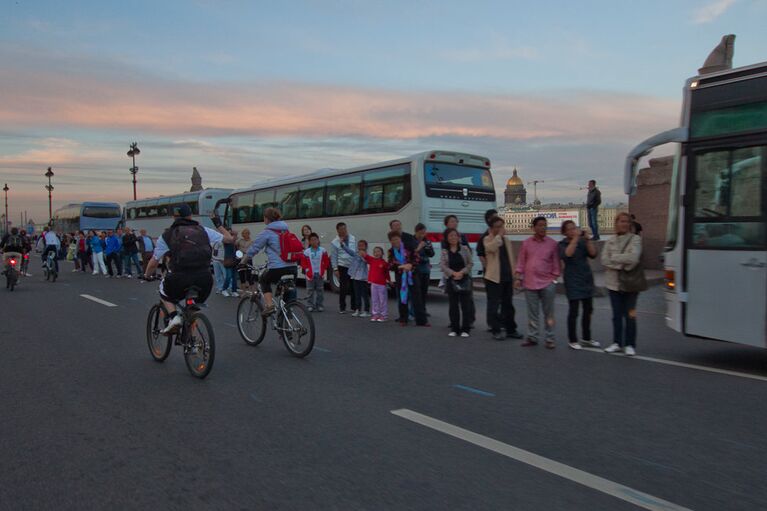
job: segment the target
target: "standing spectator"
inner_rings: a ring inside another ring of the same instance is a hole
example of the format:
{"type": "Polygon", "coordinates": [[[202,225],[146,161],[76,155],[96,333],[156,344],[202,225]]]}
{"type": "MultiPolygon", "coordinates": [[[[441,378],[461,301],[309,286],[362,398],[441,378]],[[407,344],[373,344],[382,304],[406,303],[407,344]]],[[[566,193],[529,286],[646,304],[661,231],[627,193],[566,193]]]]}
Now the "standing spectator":
{"type": "Polygon", "coordinates": [[[573,221],[569,220],[562,223],[561,233],[566,237],[559,242],[559,256],[564,265],[564,284],[569,304],[567,324],[569,342],[569,346],[574,349],[581,349],[581,346],[594,347],[599,347],[600,343],[592,339],[591,332],[591,318],[593,310],[594,279],[588,259],[594,259],[597,255],[597,250],[593,241],[587,238],[586,232],[577,227],[573,221]],[[576,327],[580,304],[584,307],[581,324],[582,330],[582,336],[579,343],[576,327]]]}
{"type": "Polygon", "coordinates": [[[301,228],[301,241],[305,248],[309,248],[310,244],[310,237],[313,232],[311,227],[308,225],[303,225],[301,228]]]}
{"type": "Polygon", "coordinates": [[[613,353],[623,350],[625,355],[632,356],[636,354],[636,307],[639,291],[635,289],[627,289],[626,284],[621,282],[620,274],[634,269],[640,262],[642,247],[641,237],[630,232],[631,224],[631,218],[628,213],[622,212],[617,215],[615,221],[615,235],[606,242],[602,252],[601,261],[606,268],[605,281],[611,301],[614,338],[613,343],[604,350],[608,353],[613,353]]]}
{"type": "Polygon", "coordinates": [[[368,264],[368,281],[370,285],[372,308],[372,322],[385,322],[388,318],[388,304],[387,285],[390,281],[389,263],[383,258],[384,254],[383,248],[379,247],[374,247],[373,252],[373,256],[365,255],[365,259],[368,264]]]}
{"type": "Polygon", "coordinates": [[[122,229],[118,229],[118,234],[111,230],[107,231],[107,236],[105,240],[106,245],[105,252],[105,259],[110,279],[115,276],[115,270],[118,278],[122,277],[121,250],[121,242],[120,238],[122,233],[122,229]],[[114,262],[115,269],[113,270],[112,265],[114,262]]]}
{"type": "Polygon", "coordinates": [[[598,210],[601,203],[601,192],[596,186],[596,181],[592,179],[588,183],[588,189],[586,206],[587,206],[588,219],[589,227],[593,234],[592,238],[595,242],[600,239],[599,233],[598,216],[598,210]]]}
{"type": "Polygon", "coordinates": [[[513,304],[514,282],[514,259],[511,242],[505,237],[505,221],[496,215],[490,219],[488,232],[484,238],[482,244],[484,256],[484,276],[487,298],[487,322],[494,339],[500,341],[506,338],[521,339],[522,335],[517,330],[517,325],[515,319],[515,310],[513,304]],[[505,337],[501,332],[502,326],[506,331],[505,337]]]}
{"type": "Polygon", "coordinates": [[[236,242],[238,233],[234,230],[230,230],[232,241],[229,243],[224,242],[224,259],[223,263],[225,270],[225,279],[222,294],[224,296],[239,297],[237,281],[238,276],[236,272],[237,265],[236,252],[236,242]]]}
{"type": "Polygon", "coordinates": [[[523,242],[516,267],[516,275],[519,280],[519,285],[524,287],[527,306],[528,322],[527,340],[521,346],[532,346],[537,345],[540,332],[540,311],[542,307],[544,316],[543,327],[545,334],[545,346],[549,349],[555,349],[554,328],[555,324],[554,309],[554,302],[556,294],[556,281],[560,274],[559,248],[556,241],[546,235],[547,223],[545,217],[536,217],[532,222],[532,228],[535,234],[523,242]]]}
{"type": "Polygon", "coordinates": [[[77,239],[77,259],[79,262],[81,272],[86,272],[88,263],[88,239],[83,231],[79,231],[77,239]]]}
{"type": "MultiPolygon", "coordinates": [[[[484,213],[484,218],[485,222],[488,226],[484,233],[480,235],[476,247],[476,254],[480,261],[482,265],[482,273],[485,274],[485,264],[486,260],[485,257],[484,238],[488,235],[489,231],[489,221],[498,215],[497,209],[489,209],[484,213]]],[[[488,325],[488,331],[493,331],[488,325]]],[[[498,318],[499,323],[501,318],[498,318]]],[[[475,303],[472,301],[473,305],[475,303]]]]}
{"type": "Polygon", "coordinates": [[[349,295],[352,307],[355,301],[354,298],[354,292],[349,274],[349,269],[352,259],[341,247],[342,243],[348,246],[356,246],[356,238],[348,232],[347,225],[343,222],[339,222],[336,226],[337,237],[331,242],[330,253],[330,258],[334,273],[339,283],[339,314],[346,314],[346,299],[349,295]]]}
{"type": "Polygon", "coordinates": [[[631,232],[634,234],[640,235],[641,237],[641,233],[643,229],[641,224],[637,221],[635,216],[636,215],[632,214],[630,215],[631,221],[631,232]]]}
{"type": "Polygon", "coordinates": [[[228,291],[224,293],[224,285],[226,277],[226,270],[224,266],[224,249],[223,240],[222,240],[212,244],[212,257],[211,262],[213,267],[215,292],[217,294],[222,294],[225,296],[229,296],[228,291]]]}
{"type": "Polygon", "coordinates": [[[440,267],[447,279],[446,290],[449,300],[450,331],[449,336],[454,337],[459,335],[464,338],[469,337],[470,325],[470,301],[472,297],[470,290],[472,285],[471,280],[472,256],[468,246],[462,244],[457,230],[449,227],[445,232],[445,237],[448,247],[442,250],[441,255],[440,267]]]}
{"type": "MultiPolygon", "coordinates": [[[[431,270],[432,266],[430,260],[435,254],[431,241],[426,238],[426,226],[422,223],[418,223],[415,227],[414,232],[415,238],[418,243],[415,249],[418,258],[418,262],[415,272],[417,276],[417,286],[421,297],[421,301],[425,310],[428,295],[428,291],[431,278],[431,270]]],[[[428,311],[425,315],[429,316],[428,311]]]]}
{"type": "MultiPolygon", "coordinates": [[[[246,267],[238,265],[238,271],[241,287],[246,290],[250,290],[255,281],[255,275],[246,267]]],[[[246,228],[241,231],[241,237],[236,242],[237,251],[238,250],[245,254],[252,243],[251,234],[249,229],[246,228]]],[[[247,258],[243,255],[243,261],[238,262],[241,264],[245,263],[247,258]]]]}
{"type": "Polygon", "coordinates": [[[123,264],[123,268],[126,273],[126,278],[132,278],[132,266],[136,267],[137,276],[142,276],[143,269],[138,258],[138,241],[132,229],[126,227],[125,232],[122,238],[123,264]]]}
{"type": "Polygon", "coordinates": [[[354,291],[353,298],[354,302],[352,307],[355,311],[351,316],[367,318],[371,316],[370,311],[370,297],[368,287],[368,265],[365,259],[367,252],[368,245],[366,240],[359,240],[356,247],[356,251],[352,249],[343,242],[341,246],[344,251],[351,256],[352,260],[349,268],[349,273],[352,283],[354,291]]]}
{"type": "Polygon", "coordinates": [[[399,232],[393,230],[388,233],[388,238],[391,243],[388,260],[391,270],[395,272],[395,283],[399,309],[399,316],[397,320],[404,327],[408,321],[408,302],[413,301],[416,322],[416,326],[430,326],[427,321],[423,305],[420,301],[420,293],[416,292],[415,281],[412,273],[419,261],[416,253],[406,248],[399,232]]]}
{"type": "Polygon", "coordinates": [[[106,277],[108,274],[104,256],[105,244],[102,238],[103,234],[98,235],[93,231],[91,231],[91,236],[89,242],[92,253],[92,257],[93,275],[97,275],[101,271],[106,277]]]}
{"type": "MultiPolygon", "coordinates": [[[[446,229],[443,234],[443,248],[447,249],[447,229],[454,229],[459,233],[461,246],[465,246],[471,251],[468,239],[465,234],[461,233],[458,228],[459,224],[459,220],[456,215],[450,214],[443,219],[443,224],[445,225],[446,229]]],[[[473,292],[473,285],[470,289],[471,298],[469,301],[470,312],[469,310],[469,322],[472,327],[476,319],[476,313],[473,292]]]]}
{"type": "Polygon", "coordinates": [[[324,286],[325,282],[324,278],[330,265],[330,259],[325,249],[320,246],[320,242],[319,235],[315,233],[310,233],[308,237],[309,246],[304,252],[304,257],[301,262],[304,273],[306,277],[306,284],[308,295],[309,311],[324,312],[324,286]]]}
{"type": "Polygon", "coordinates": [[[139,247],[141,252],[142,268],[141,278],[143,278],[145,271],[153,253],[154,249],[154,244],[152,239],[147,234],[146,229],[140,229],[140,236],[138,239],[139,247]]]}

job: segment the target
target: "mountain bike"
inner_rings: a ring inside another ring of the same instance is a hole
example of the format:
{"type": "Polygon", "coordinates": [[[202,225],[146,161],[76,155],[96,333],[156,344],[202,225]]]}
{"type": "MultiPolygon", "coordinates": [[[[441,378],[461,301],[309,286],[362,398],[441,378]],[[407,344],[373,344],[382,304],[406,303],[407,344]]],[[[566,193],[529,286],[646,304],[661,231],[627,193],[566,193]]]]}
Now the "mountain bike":
{"type": "Polygon", "coordinates": [[[146,329],[147,341],[150,352],[155,361],[162,362],[168,357],[173,344],[182,346],[185,361],[188,369],[193,376],[203,379],[209,374],[212,369],[215,357],[215,337],[211,322],[200,310],[201,304],[196,303],[200,289],[192,286],[187,292],[185,299],[181,302],[176,303],[178,314],[182,314],[183,322],[180,331],[166,335],[160,333],[167,325],[171,318],[162,301],[152,306],[149,312],[146,329]]]}
{"type": "Polygon", "coordinates": [[[56,252],[50,250],[47,254],[43,268],[45,279],[46,281],[50,280],[53,282],[55,282],[59,273],[56,270],[56,252]]]}
{"type": "Polygon", "coordinates": [[[255,267],[246,263],[245,267],[256,276],[256,290],[240,299],[237,310],[237,324],[240,335],[248,345],[256,346],[262,342],[265,336],[268,326],[275,330],[290,354],[299,358],[305,357],[312,351],[315,340],[315,327],[312,316],[306,307],[295,299],[295,277],[291,275],[284,275],[276,285],[273,297],[275,309],[268,317],[263,315],[264,306],[262,289],[257,277],[266,269],[266,265],[255,267]]]}

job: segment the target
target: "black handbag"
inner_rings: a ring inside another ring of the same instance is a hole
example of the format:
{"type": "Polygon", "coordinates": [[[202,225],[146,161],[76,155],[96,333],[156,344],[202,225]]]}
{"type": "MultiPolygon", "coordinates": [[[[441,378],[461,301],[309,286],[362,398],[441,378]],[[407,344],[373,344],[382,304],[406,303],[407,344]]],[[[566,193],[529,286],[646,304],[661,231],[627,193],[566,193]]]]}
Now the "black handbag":
{"type": "MultiPolygon", "coordinates": [[[[645,275],[643,264],[642,265],[641,259],[636,266],[629,270],[620,270],[618,276],[620,290],[624,292],[642,292],[647,290],[648,286],[645,275]]],[[[632,234],[620,253],[623,254],[632,240],[632,234]]]]}
{"type": "Polygon", "coordinates": [[[470,292],[472,283],[471,279],[467,274],[462,279],[458,280],[451,278],[448,279],[448,286],[449,292],[457,294],[466,294],[470,292]]]}

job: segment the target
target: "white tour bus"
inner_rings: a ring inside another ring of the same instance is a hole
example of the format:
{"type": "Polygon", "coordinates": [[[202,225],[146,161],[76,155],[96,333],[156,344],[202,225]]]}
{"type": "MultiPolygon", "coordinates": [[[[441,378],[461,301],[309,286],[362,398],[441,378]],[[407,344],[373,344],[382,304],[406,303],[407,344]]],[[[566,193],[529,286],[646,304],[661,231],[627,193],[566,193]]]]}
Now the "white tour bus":
{"type": "Polygon", "coordinates": [[[707,74],[689,79],[684,88],[681,127],[653,136],[635,148],[627,158],[624,178],[626,193],[634,193],[637,161],[657,146],[667,143],[679,143],[672,182],[666,250],[664,256],[666,275],[667,325],[689,336],[727,341],[767,348],[767,233],[765,227],[767,207],[767,62],[761,64],[707,74]]]}
{"type": "MultiPolygon", "coordinates": [[[[432,261],[432,280],[440,279],[441,273],[438,266],[444,216],[454,214],[460,219],[459,231],[466,235],[472,247],[486,228],[484,217],[485,210],[496,207],[496,196],[490,169],[490,161],[486,157],[447,151],[429,151],[404,158],[342,170],[324,169],[307,175],[270,180],[232,193],[225,213],[226,223],[239,231],[248,227],[253,238],[264,229],[263,210],[274,205],[279,208],[292,231],[299,236],[303,225],[308,225],[320,236],[321,244],[329,251],[331,241],[336,237],[336,224],[344,221],[355,238],[367,240],[370,254],[377,245],[388,250],[389,220],[400,219],[406,232],[412,232],[415,225],[420,222],[426,225],[429,239],[433,242],[436,254],[432,261]]],[[[331,273],[328,278],[335,289],[338,283],[331,273]]],[[[481,265],[477,262],[474,266],[474,275],[478,275],[481,265]]],[[[255,262],[264,261],[257,256],[255,262]]]]}
{"type": "Polygon", "coordinates": [[[157,238],[172,224],[172,207],[185,203],[192,209],[193,219],[208,227],[214,228],[210,218],[216,204],[220,199],[225,198],[231,193],[231,189],[217,189],[211,188],[200,191],[131,201],[125,205],[125,226],[136,230],[145,229],[150,237],[157,238]]]}

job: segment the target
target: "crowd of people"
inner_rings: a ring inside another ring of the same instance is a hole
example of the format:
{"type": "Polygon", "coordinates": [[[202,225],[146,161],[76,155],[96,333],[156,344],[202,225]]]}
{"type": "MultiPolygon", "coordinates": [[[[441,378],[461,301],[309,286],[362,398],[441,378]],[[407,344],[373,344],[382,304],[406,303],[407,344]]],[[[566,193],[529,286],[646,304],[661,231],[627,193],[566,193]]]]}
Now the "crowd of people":
{"type": "MultiPolygon", "coordinates": [[[[488,330],[494,340],[521,339],[524,347],[537,346],[541,341],[549,349],[555,348],[555,301],[557,280],[562,277],[569,306],[567,321],[568,345],[574,349],[601,347],[592,336],[591,323],[595,285],[589,260],[599,256],[594,237],[571,221],[562,223],[560,242],[547,235],[547,218],[537,217],[531,223],[533,233],[516,252],[505,231],[505,222],[493,208],[485,213],[487,229],[480,237],[474,251],[459,229],[459,219],[454,215],[445,216],[439,265],[443,277],[439,285],[449,298],[449,337],[471,337],[476,317],[472,268],[480,264],[487,300],[486,314],[488,330]],[[527,308],[526,334],[519,332],[513,300],[515,289],[524,292],[527,308]],[[580,315],[580,336],[577,328],[580,315]]],[[[388,248],[377,246],[370,252],[367,240],[356,238],[345,222],[339,222],[328,250],[320,245],[320,236],[307,225],[301,228],[301,239],[304,249],[299,265],[306,278],[307,300],[310,311],[324,312],[325,279],[331,269],[338,283],[339,313],[381,322],[389,320],[389,288],[393,290],[397,304],[395,321],[405,327],[412,319],[417,327],[429,327],[428,290],[435,251],[424,224],[418,222],[412,233],[405,232],[400,220],[389,221],[388,248]]],[[[613,341],[604,351],[611,353],[622,351],[628,356],[636,353],[636,308],[638,293],[646,288],[640,261],[642,247],[641,237],[633,232],[635,221],[628,213],[618,213],[615,222],[615,235],[604,242],[601,257],[613,313],[613,341]]],[[[44,253],[54,244],[61,257],[74,261],[76,271],[100,273],[109,278],[133,278],[133,267],[142,279],[157,243],[142,229],[138,234],[126,228],[99,232],[65,234],[57,245],[57,237],[47,229],[39,238],[38,250],[44,253]]],[[[228,230],[229,235],[213,244],[214,291],[224,296],[240,296],[239,287],[248,290],[254,285],[253,274],[240,264],[262,250],[266,253],[271,281],[297,271],[296,265],[284,262],[279,252],[278,233],[288,229],[277,209],[270,208],[270,218],[265,218],[268,227],[253,240],[248,229],[239,232],[228,230]]],[[[271,305],[271,289],[263,289],[269,309],[271,305]]],[[[32,240],[22,232],[23,242],[31,247],[32,240]]]]}

